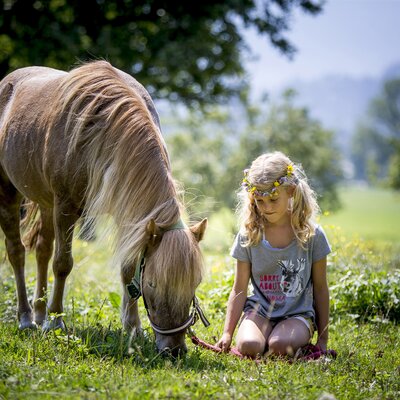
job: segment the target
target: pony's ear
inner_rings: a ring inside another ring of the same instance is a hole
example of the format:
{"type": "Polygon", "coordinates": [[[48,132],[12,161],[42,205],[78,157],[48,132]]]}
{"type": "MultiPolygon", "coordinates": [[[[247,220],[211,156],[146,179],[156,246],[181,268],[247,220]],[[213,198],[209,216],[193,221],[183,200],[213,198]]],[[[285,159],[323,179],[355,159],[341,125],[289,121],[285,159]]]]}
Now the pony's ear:
{"type": "Polygon", "coordinates": [[[157,230],[156,224],[154,220],[155,219],[151,219],[148,223],[146,229],[147,234],[152,235],[156,234],[156,230],[157,230]]]}
{"type": "Polygon", "coordinates": [[[191,227],[190,228],[190,229],[192,233],[195,237],[198,242],[199,242],[203,239],[204,235],[208,222],[207,218],[206,218],[202,220],[202,221],[191,227]]]}
{"type": "Polygon", "coordinates": [[[154,247],[161,239],[160,229],[157,226],[153,218],[148,223],[146,229],[149,238],[148,243],[149,247],[154,247]]]}

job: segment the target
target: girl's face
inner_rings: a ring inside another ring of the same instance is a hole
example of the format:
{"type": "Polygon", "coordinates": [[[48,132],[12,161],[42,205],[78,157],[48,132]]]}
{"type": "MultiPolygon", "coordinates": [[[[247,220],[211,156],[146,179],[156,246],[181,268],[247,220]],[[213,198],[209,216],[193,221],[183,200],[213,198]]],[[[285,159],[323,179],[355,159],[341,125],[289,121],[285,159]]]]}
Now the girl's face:
{"type": "Polygon", "coordinates": [[[286,188],[279,188],[272,197],[268,196],[263,197],[261,196],[254,196],[255,204],[261,216],[267,220],[271,224],[276,224],[278,225],[286,223],[290,223],[289,206],[289,201],[291,197],[291,189],[287,190],[286,188]]]}

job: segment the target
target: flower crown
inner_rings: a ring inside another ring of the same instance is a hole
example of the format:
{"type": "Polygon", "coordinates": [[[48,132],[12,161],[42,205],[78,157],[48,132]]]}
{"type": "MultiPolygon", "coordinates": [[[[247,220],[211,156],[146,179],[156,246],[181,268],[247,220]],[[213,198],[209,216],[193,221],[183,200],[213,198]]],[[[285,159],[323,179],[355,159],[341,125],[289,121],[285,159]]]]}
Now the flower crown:
{"type": "Polygon", "coordinates": [[[249,182],[248,177],[249,169],[244,170],[244,178],[242,182],[242,187],[249,193],[251,193],[257,196],[265,197],[267,196],[272,197],[277,195],[277,188],[285,183],[291,183],[298,184],[298,179],[294,175],[294,168],[293,164],[288,164],[286,174],[275,181],[273,185],[272,189],[265,191],[261,191],[257,189],[254,185],[249,182]]]}

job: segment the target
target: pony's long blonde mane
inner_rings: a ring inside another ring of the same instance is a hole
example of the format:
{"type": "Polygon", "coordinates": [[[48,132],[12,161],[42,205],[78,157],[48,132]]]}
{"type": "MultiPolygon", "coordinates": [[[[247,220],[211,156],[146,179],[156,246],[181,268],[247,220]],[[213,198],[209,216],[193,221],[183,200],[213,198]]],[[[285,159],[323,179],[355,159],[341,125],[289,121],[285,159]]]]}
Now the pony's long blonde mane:
{"type": "MultiPolygon", "coordinates": [[[[163,227],[169,227],[179,219],[183,207],[178,198],[176,185],[171,175],[169,159],[161,134],[141,96],[121,76],[110,64],[104,61],[98,61],[83,65],[73,70],[63,78],[58,91],[58,101],[55,102],[52,114],[66,117],[65,131],[69,138],[69,145],[66,158],[66,164],[76,163],[76,158],[85,162],[88,184],[83,207],[86,214],[95,217],[105,214],[111,214],[115,221],[115,251],[118,261],[134,264],[147,243],[146,225],[153,218],[157,225],[163,227]]],[[[185,274],[194,274],[189,280],[197,280],[201,267],[200,254],[195,254],[194,271],[181,271],[185,274]]],[[[172,231],[165,234],[176,243],[183,231],[172,231]]],[[[170,277],[165,277],[173,286],[180,287],[179,279],[169,272],[170,277]]],[[[168,264],[175,268],[181,267],[182,260],[169,259],[168,264]]],[[[167,250],[162,252],[171,259],[176,252],[167,250]]],[[[185,231],[185,235],[191,235],[190,231],[185,231]]],[[[161,282],[160,286],[165,286],[167,282],[161,282]]],[[[165,259],[161,264],[166,265],[165,259]]]]}

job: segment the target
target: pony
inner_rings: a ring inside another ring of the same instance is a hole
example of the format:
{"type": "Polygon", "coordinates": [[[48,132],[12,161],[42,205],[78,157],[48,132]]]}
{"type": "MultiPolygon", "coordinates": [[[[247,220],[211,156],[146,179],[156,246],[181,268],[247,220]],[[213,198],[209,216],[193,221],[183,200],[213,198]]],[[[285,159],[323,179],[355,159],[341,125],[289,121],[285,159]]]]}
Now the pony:
{"type": "Polygon", "coordinates": [[[145,300],[148,316],[155,331],[156,345],[159,351],[170,350],[176,355],[187,351],[184,337],[191,304],[203,275],[203,261],[198,242],[203,238],[207,223],[205,219],[189,228],[180,222],[185,210],[180,198],[177,184],[172,176],[169,156],[161,132],[159,118],[152,99],[144,87],[131,76],[117,69],[105,61],[93,61],[79,65],[68,72],[44,67],[35,66],[18,69],[6,76],[0,83],[0,224],[5,236],[6,250],[15,275],[17,295],[19,328],[66,329],[61,315],[63,311],[63,296],[66,280],[73,267],[72,244],[74,227],[79,218],[92,222],[105,213],[113,217],[112,229],[115,239],[114,254],[120,264],[123,291],[121,315],[124,328],[137,335],[141,330],[137,299],[130,296],[127,287],[132,281],[140,263],[147,266],[141,271],[140,290],[145,300]],[[25,251],[30,248],[36,250],[37,272],[36,285],[32,308],[28,301],[24,276],[25,251]],[[48,265],[54,250],[53,264],[54,284],[46,303],[48,265]],[[21,214],[26,214],[27,229],[25,235],[21,235],[20,220],[21,214]]]}

